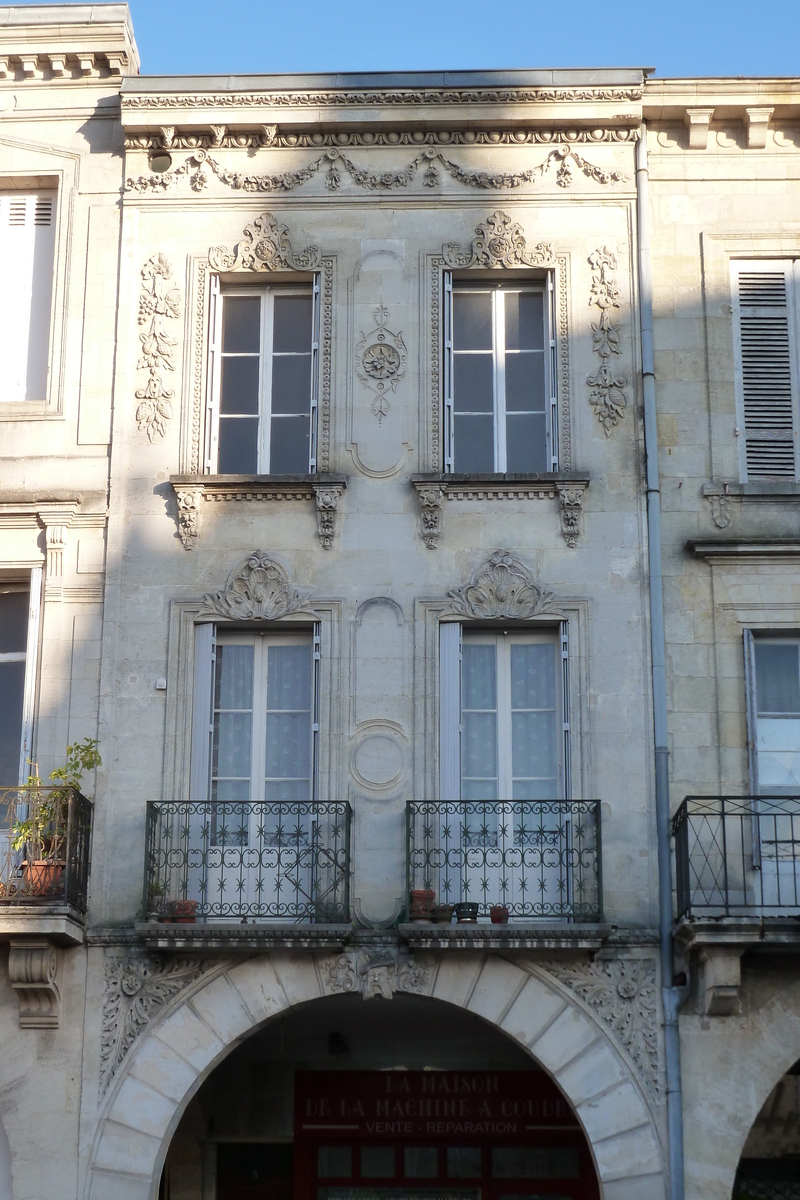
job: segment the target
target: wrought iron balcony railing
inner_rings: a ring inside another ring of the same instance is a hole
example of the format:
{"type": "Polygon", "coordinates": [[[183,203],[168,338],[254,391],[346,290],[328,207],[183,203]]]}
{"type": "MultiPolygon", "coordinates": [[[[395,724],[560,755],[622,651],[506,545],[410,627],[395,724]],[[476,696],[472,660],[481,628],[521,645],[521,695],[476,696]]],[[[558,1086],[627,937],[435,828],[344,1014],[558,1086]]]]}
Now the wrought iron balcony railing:
{"type": "Polygon", "coordinates": [[[91,843],[93,804],[74,787],[29,785],[17,788],[0,788],[0,905],[29,905],[45,908],[69,907],[80,914],[86,914],[91,843]]]}
{"type": "Polygon", "coordinates": [[[673,820],[676,860],[677,916],[800,915],[800,796],[688,797],[684,799],[673,820]]]}
{"type": "Polygon", "coordinates": [[[447,908],[459,904],[477,904],[477,920],[596,922],[602,919],[600,802],[595,800],[411,802],[407,805],[407,884],[409,913],[418,915],[425,904],[438,920],[448,920],[447,908]]]}
{"type": "Polygon", "coordinates": [[[351,808],[349,802],[262,801],[166,801],[147,804],[144,903],[144,919],[165,921],[262,922],[334,924],[349,922],[349,896],[351,808]]]}

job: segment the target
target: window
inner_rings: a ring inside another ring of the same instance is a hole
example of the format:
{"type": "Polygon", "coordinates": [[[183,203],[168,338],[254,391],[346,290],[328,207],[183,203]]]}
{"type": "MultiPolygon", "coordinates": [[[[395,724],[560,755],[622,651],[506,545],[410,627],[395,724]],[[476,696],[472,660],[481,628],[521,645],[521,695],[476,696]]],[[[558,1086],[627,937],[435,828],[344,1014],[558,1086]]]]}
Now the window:
{"type": "Polygon", "coordinates": [[[0,299],[0,322],[3,369],[0,402],[45,401],[46,394],[54,255],[56,193],[42,192],[30,193],[16,192],[0,193],[0,247],[6,284],[0,299]]]}
{"type": "Polygon", "coordinates": [[[212,347],[210,379],[211,393],[207,470],[224,474],[306,474],[316,469],[316,430],[318,286],[220,290],[215,276],[212,291],[212,347]]]}
{"type": "Polygon", "coordinates": [[[758,794],[774,796],[800,796],[800,637],[754,637],[747,631],[745,642],[750,690],[749,694],[751,755],[755,789],[758,794]]]}
{"type": "Polygon", "coordinates": [[[565,624],[559,632],[493,632],[462,630],[461,625],[448,623],[441,625],[441,798],[469,801],[509,800],[556,800],[569,794],[565,770],[569,758],[568,723],[565,708],[567,660],[567,636],[565,624]]]}
{"type": "Polygon", "coordinates": [[[250,801],[313,800],[315,790],[315,770],[318,723],[316,714],[318,639],[310,633],[295,634],[246,631],[202,625],[195,630],[196,650],[192,798],[223,802],[250,801]]]}
{"type": "Polygon", "coordinates": [[[32,728],[42,568],[36,568],[31,574],[30,583],[0,584],[0,787],[16,785],[25,781],[31,771],[28,762],[32,754],[32,728]]]}
{"type": "Polygon", "coordinates": [[[737,420],[740,431],[740,473],[743,480],[772,479],[797,479],[800,462],[797,445],[798,429],[798,301],[800,297],[800,261],[758,260],[732,262],[732,279],[737,420]]]}
{"type": "Polygon", "coordinates": [[[555,344],[552,333],[553,281],[512,285],[466,284],[449,279],[445,279],[445,415],[446,433],[445,470],[460,473],[543,473],[557,470],[557,406],[555,388],[555,344]]]}

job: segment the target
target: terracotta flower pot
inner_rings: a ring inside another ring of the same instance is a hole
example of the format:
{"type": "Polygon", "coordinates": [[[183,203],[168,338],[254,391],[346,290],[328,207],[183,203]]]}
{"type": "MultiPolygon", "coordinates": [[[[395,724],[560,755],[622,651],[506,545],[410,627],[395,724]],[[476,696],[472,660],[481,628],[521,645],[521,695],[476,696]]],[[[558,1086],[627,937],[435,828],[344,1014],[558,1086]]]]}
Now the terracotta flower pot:
{"type": "Polygon", "coordinates": [[[431,921],[433,917],[435,891],[427,889],[411,889],[410,896],[409,917],[410,921],[431,921]]]}
{"type": "Polygon", "coordinates": [[[508,923],[509,915],[509,909],[504,905],[494,905],[490,907],[490,919],[492,924],[504,924],[508,923]]]}
{"type": "Polygon", "coordinates": [[[454,905],[440,904],[435,906],[433,910],[433,919],[436,924],[451,924],[454,910],[454,905]]]}
{"type": "Polygon", "coordinates": [[[175,923],[185,924],[186,923],[196,923],[196,915],[199,902],[192,900],[179,900],[174,902],[173,915],[175,923]]]}
{"type": "Polygon", "coordinates": [[[24,891],[28,894],[39,896],[60,894],[60,884],[66,863],[62,860],[46,859],[24,861],[23,868],[24,891]]]}

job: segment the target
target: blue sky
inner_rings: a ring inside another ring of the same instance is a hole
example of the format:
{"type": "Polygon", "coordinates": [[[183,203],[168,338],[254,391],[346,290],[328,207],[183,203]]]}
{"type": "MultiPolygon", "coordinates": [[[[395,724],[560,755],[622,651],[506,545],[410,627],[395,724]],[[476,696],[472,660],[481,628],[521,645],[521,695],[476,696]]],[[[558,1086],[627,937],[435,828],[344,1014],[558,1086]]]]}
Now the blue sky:
{"type": "Polygon", "coordinates": [[[665,0],[502,0],[317,0],[129,0],[144,74],[163,74],[500,68],[509,67],[656,66],[658,75],[800,75],[800,0],[665,0]]]}

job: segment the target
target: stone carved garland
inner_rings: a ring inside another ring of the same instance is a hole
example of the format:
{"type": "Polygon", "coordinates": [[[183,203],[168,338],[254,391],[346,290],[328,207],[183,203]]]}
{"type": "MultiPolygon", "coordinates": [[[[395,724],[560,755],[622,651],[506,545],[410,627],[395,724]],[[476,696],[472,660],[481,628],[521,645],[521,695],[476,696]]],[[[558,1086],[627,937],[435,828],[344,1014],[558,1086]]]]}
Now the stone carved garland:
{"type": "Polygon", "coordinates": [[[406,370],[407,351],[401,331],[393,334],[388,328],[389,310],[381,303],[374,311],[375,327],[367,333],[361,332],[355,351],[355,371],[358,378],[374,396],[371,407],[379,422],[388,414],[388,392],[394,393],[406,370]]]}
{"type": "Polygon", "coordinates": [[[224,588],[214,593],[206,594],[203,599],[206,609],[216,614],[236,621],[265,619],[276,620],[297,611],[307,609],[308,596],[290,584],[287,572],[280,563],[264,551],[256,550],[231,570],[224,588]]]}
{"type": "Polygon", "coordinates": [[[177,343],[164,329],[164,319],[177,319],[180,315],[180,294],[177,288],[170,286],[169,281],[172,275],[172,265],[163,254],[158,253],[150,258],[141,270],[142,286],[139,299],[138,324],[146,327],[139,335],[141,353],[136,370],[149,370],[149,379],[144,387],[136,390],[136,399],[140,401],[135,414],[139,430],[146,432],[151,443],[156,436],[165,437],[166,424],[172,417],[171,401],[174,395],[174,389],[167,388],[162,374],[164,370],[174,371],[173,350],[177,343]]]}
{"type": "Polygon", "coordinates": [[[616,255],[607,247],[594,251],[588,260],[593,269],[592,282],[589,304],[600,308],[600,321],[591,325],[593,336],[593,350],[600,356],[601,364],[597,373],[588,377],[587,382],[591,389],[590,402],[607,438],[621,420],[628,400],[622,390],[628,384],[624,375],[615,375],[608,362],[612,356],[620,354],[619,330],[611,320],[611,310],[620,308],[620,291],[612,275],[617,269],[616,255]]]}
{"type": "Polygon", "coordinates": [[[477,619],[495,618],[526,619],[541,613],[552,612],[555,606],[555,597],[538,584],[530,568],[512,552],[498,549],[478,566],[464,585],[448,592],[452,612],[465,617],[477,619]]]}
{"type": "Polygon", "coordinates": [[[231,189],[265,193],[288,192],[305,183],[326,167],[325,186],[330,191],[338,191],[342,185],[342,169],[356,186],[371,191],[383,191],[409,186],[424,165],[423,181],[424,187],[435,188],[442,182],[437,165],[456,181],[464,186],[492,190],[516,189],[540,180],[555,167],[557,186],[570,187],[574,181],[573,164],[585,176],[602,185],[627,181],[627,176],[616,170],[607,171],[589,162],[576,152],[569,143],[552,149],[542,162],[521,172],[497,172],[465,168],[448,158],[437,147],[428,147],[415,156],[403,169],[373,172],[360,167],[340,150],[331,148],[303,167],[277,174],[247,174],[225,168],[204,149],[196,149],[179,167],[165,172],[126,178],[124,192],[166,192],[183,176],[188,177],[191,189],[199,193],[205,189],[212,175],[231,189]]]}
{"type": "Polygon", "coordinates": [[[145,1028],[160,1012],[169,1000],[198,978],[213,963],[198,959],[161,959],[129,957],[106,960],[100,1062],[100,1094],[105,1093],[126,1055],[145,1028]]]}
{"type": "Polygon", "coordinates": [[[396,992],[426,994],[429,990],[432,968],[431,962],[410,955],[402,950],[394,947],[383,947],[372,950],[351,951],[320,963],[320,973],[324,991],[328,994],[361,993],[364,1000],[379,998],[391,1000],[396,992]]]}
{"type": "Polygon", "coordinates": [[[661,1091],[661,1076],[658,1043],[658,1018],[656,998],[656,967],[653,959],[595,959],[593,963],[578,964],[554,961],[543,963],[543,967],[584,1001],[589,1007],[611,1030],[633,1061],[649,1091],[657,1098],[661,1091]]]}

